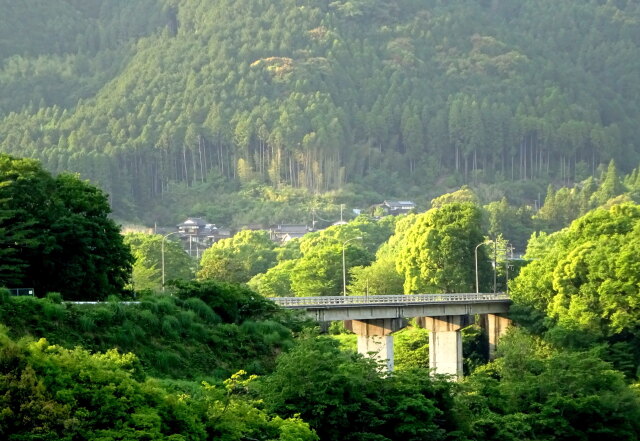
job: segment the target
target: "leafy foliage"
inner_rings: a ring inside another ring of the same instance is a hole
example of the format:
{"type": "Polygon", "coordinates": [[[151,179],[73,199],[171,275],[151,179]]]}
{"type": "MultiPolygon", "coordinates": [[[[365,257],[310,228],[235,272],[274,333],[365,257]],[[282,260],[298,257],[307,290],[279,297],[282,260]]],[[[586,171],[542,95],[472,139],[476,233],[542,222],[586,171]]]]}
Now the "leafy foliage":
{"type": "Polygon", "coordinates": [[[230,282],[245,283],[254,276],[267,270],[275,264],[276,254],[274,250],[276,246],[266,231],[257,231],[245,230],[238,233],[231,238],[220,240],[204,251],[200,262],[199,279],[213,279],[230,282]]]}
{"type": "Polygon", "coordinates": [[[134,289],[140,291],[146,290],[159,291],[162,287],[162,252],[164,249],[165,282],[176,280],[191,280],[194,276],[196,262],[186,253],[178,242],[165,239],[163,244],[163,236],[141,233],[127,233],[124,238],[125,244],[129,245],[135,260],[132,269],[131,284],[134,289]]]}
{"type": "Polygon", "coordinates": [[[452,410],[451,384],[411,370],[399,372],[392,376],[384,377],[371,361],[362,359],[352,353],[341,352],[334,340],[323,338],[308,338],[301,341],[297,347],[279,358],[275,372],[261,381],[257,386],[269,410],[284,415],[298,414],[314,428],[322,440],[381,440],[403,439],[412,440],[433,439],[455,439],[457,426],[452,410]]]}
{"type": "MultiPolygon", "coordinates": [[[[530,243],[527,257],[534,259],[522,272],[516,280],[512,293],[514,301],[522,308],[520,315],[538,318],[527,322],[532,329],[547,330],[549,336],[566,344],[579,347],[605,341],[624,346],[637,365],[640,355],[637,344],[638,314],[637,308],[638,270],[637,248],[639,244],[640,208],[633,204],[623,204],[596,210],[573,222],[569,228],[553,234],[536,236],[530,243]]],[[[635,376],[635,369],[631,369],[628,374],[635,376]]]]}
{"type": "Polygon", "coordinates": [[[350,222],[333,226],[318,232],[308,234],[289,246],[298,248],[293,252],[290,248],[287,253],[283,253],[284,259],[265,273],[254,278],[250,283],[263,295],[271,295],[286,296],[290,295],[303,296],[336,295],[341,294],[343,279],[343,266],[342,253],[344,248],[344,265],[349,284],[351,268],[371,263],[373,252],[390,237],[395,221],[393,217],[378,222],[362,215],[350,222]]]}
{"type": "MultiPolygon", "coordinates": [[[[475,287],[474,274],[474,253],[476,245],[484,242],[481,227],[481,213],[479,208],[470,202],[446,204],[439,208],[435,208],[417,217],[415,223],[407,230],[404,248],[400,250],[396,267],[404,276],[404,293],[429,292],[473,292],[475,287]]],[[[487,259],[483,250],[478,249],[478,274],[489,274],[487,259]]]]}
{"type": "Polygon", "coordinates": [[[479,369],[465,383],[466,392],[460,395],[458,404],[462,406],[471,425],[472,440],[518,440],[541,439],[549,440],[578,439],[592,440],[601,439],[636,439],[640,431],[639,418],[640,406],[640,395],[626,384],[622,374],[600,359],[596,351],[583,352],[557,351],[522,331],[517,331],[501,340],[501,358],[487,367],[479,369]]]}
{"type": "Polygon", "coordinates": [[[128,280],[132,261],[130,250],[123,242],[118,226],[109,218],[110,208],[105,193],[72,175],[62,174],[55,178],[43,170],[37,161],[0,155],[0,173],[3,179],[0,188],[0,236],[1,246],[8,259],[3,263],[1,284],[33,287],[40,296],[50,291],[61,292],[66,299],[103,299],[112,294],[120,292],[128,280]]]}
{"type": "Polygon", "coordinates": [[[549,236],[541,236],[532,247],[531,257],[537,259],[522,270],[521,276],[517,280],[513,295],[515,300],[545,311],[561,325],[586,330],[607,336],[635,328],[634,297],[634,288],[637,284],[633,250],[638,246],[638,222],[640,210],[635,204],[614,205],[610,210],[598,209],[577,220],[567,229],[549,236]]]}
{"type": "Polygon", "coordinates": [[[162,377],[191,378],[195,376],[223,377],[241,369],[253,373],[265,373],[273,366],[276,354],[292,345],[293,332],[299,332],[305,321],[280,311],[274,304],[245,288],[228,284],[185,282],[177,288],[176,296],[152,296],[143,298],[139,304],[124,304],[120,302],[110,302],[94,305],[78,305],[54,302],[53,298],[7,297],[0,307],[0,322],[11,326],[10,333],[18,337],[29,335],[46,338],[53,343],[69,347],[80,346],[91,351],[107,351],[113,348],[135,353],[149,374],[162,377]]]}
{"type": "Polygon", "coordinates": [[[94,354],[79,348],[69,350],[49,343],[43,339],[36,342],[27,340],[13,342],[3,332],[0,337],[0,435],[9,441],[25,440],[132,439],[183,441],[192,440],[236,440],[247,439],[292,441],[296,440],[315,441],[318,437],[298,418],[285,419],[267,414],[258,407],[259,402],[247,398],[244,391],[252,377],[246,378],[243,371],[231,376],[221,389],[204,382],[200,388],[192,388],[193,395],[180,391],[171,391],[157,381],[146,379],[134,354],[121,354],[115,350],[94,354]]]}

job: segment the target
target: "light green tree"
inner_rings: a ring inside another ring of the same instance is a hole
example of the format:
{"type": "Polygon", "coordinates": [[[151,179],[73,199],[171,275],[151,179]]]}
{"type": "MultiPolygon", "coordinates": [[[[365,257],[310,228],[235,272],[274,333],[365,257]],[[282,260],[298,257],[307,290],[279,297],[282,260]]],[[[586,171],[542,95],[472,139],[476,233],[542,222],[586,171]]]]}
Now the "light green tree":
{"type": "Polygon", "coordinates": [[[471,188],[465,185],[458,190],[450,193],[446,193],[431,200],[431,208],[439,208],[447,204],[456,203],[460,203],[469,202],[474,204],[478,204],[479,200],[477,196],[471,188]]]}
{"type": "MultiPolygon", "coordinates": [[[[397,269],[404,277],[404,293],[433,292],[473,292],[475,288],[474,265],[474,252],[476,245],[482,243],[484,239],[481,228],[481,212],[478,206],[468,202],[447,204],[418,216],[415,223],[407,230],[404,246],[400,249],[397,262],[397,269]]],[[[478,260],[479,272],[482,276],[480,285],[484,287],[491,270],[483,246],[478,251],[478,260]]]]}
{"type": "Polygon", "coordinates": [[[133,267],[131,283],[133,289],[138,290],[148,289],[157,291],[162,288],[162,252],[164,239],[165,283],[172,280],[191,280],[195,275],[196,261],[186,253],[179,242],[169,238],[163,239],[162,235],[139,233],[128,233],[124,238],[126,244],[130,246],[135,259],[133,267]]]}
{"type": "Polygon", "coordinates": [[[218,241],[203,253],[200,263],[200,268],[197,274],[198,279],[214,279],[224,281],[246,283],[255,275],[265,272],[276,263],[276,245],[269,237],[268,233],[264,231],[243,230],[231,238],[218,241]]]}
{"type": "Polygon", "coordinates": [[[618,174],[617,168],[614,160],[611,160],[606,171],[603,175],[599,188],[595,191],[591,197],[591,201],[592,205],[597,206],[602,205],[612,198],[621,194],[625,190],[618,174]]]}
{"type": "Polygon", "coordinates": [[[636,251],[640,245],[640,207],[633,204],[613,205],[610,209],[598,209],[573,222],[569,228],[548,236],[540,236],[530,245],[531,251],[525,256],[535,258],[521,273],[513,285],[513,297],[516,302],[527,305],[552,318],[557,326],[567,330],[585,331],[594,336],[611,337],[635,331],[640,324],[640,306],[635,299],[638,295],[640,283],[640,260],[636,251]]]}
{"type": "Polygon", "coordinates": [[[285,260],[263,273],[254,276],[248,283],[249,287],[261,294],[268,297],[286,297],[292,295],[291,276],[296,266],[296,260],[285,260]]]}

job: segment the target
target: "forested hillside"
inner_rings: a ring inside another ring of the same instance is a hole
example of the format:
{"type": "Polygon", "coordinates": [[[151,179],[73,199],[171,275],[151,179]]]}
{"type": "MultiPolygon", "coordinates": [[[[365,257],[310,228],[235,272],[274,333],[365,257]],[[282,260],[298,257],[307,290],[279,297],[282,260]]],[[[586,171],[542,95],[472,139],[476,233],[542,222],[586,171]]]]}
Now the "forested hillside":
{"type": "Polygon", "coordinates": [[[216,205],[230,205],[227,195],[250,185],[301,188],[313,194],[337,189],[360,195],[363,204],[378,196],[432,197],[442,190],[462,184],[498,184],[499,194],[534,199],[549,181],[568,184],[595,174],[598,166],[614,158],[624,173],[639,164],[638,137],[640,57],[640,5],[628,0],[551,1],[327,0],[229,0],[91,1],[54,0],[13,3],[3,0],[0,21],[0,150],[17,155],[38,157],[51,172],[76,171],[100,185],[110,196],[114,211],[120,218],[170,222],[187,211],[210,214],[216,205]],[[545,185],[526,187],[512,184],[543,181],[545,185]],[[198,196],[185,201],[185,187],[198,196]]]}

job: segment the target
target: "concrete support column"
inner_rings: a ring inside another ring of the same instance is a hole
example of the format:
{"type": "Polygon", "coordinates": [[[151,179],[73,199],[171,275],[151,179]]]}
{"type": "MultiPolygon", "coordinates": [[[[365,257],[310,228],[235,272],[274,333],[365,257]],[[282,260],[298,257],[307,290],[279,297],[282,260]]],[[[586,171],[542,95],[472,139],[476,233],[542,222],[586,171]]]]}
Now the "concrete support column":
{"type": "Polygon", "coordinates": [[[499,314],[486,314],[485,325],[485,329],[488,336],[488,355],[490,360],[494,360],[496,357],[496,351],[499,338],[503,336],[512,322],[506,316],[499,314]]]}
{"type": "Polygon", "coordinates": [[[423,318],[424,327],[430,331],[429,336],[429,355],[430,367],[435,374],[441,374],[450,375],[458,379],[463,377],[463,362],[461,329],[473,323],[473,317],[465,315],[463,316],[450,316],[428,317],[423,318]]]}
{"type": "Polygon", "coordinates": [[[357,336],[358,353],[382,362],[389,372],[393,370],[394,365],[393,342],[393,337],[391,333],[401,329],[406,326],[406,321],[402,319],[371,319],[369,320],[351,320],[350,323],[345,323],[345,326],[353,331],[357,336]]]}

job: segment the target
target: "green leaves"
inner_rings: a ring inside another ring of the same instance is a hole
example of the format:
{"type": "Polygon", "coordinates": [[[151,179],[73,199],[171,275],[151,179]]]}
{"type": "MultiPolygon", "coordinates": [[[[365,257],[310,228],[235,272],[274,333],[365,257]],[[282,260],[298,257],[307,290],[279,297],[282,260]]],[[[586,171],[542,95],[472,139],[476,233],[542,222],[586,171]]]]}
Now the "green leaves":
{"type": "Polygon", "coordinates": [[[637,274],[640,267],[636,251],[640,243],[640,211],[637,205],[626,204],[613,206],[608,210],[600,209],[592,212],[574,222],[570,228],[534,242],[536,251],[532,256],[537,259],[524,269],[514,284],[513,297],[516,302],[533,306],[555,320],[556,325],[566,329],[589,333],[594,336],[607,338],[626,332],[634,332],[639,323],[637,319],[640,305],[637,300],[640,281],[637,274]]]}
{"type": "Polygon", "coordinates": [[[162,250],[164,247],[165,283],[175,280],[191,280],[194,276],[196,261],[187,254],[180,243],[174,240],[164,239],[163,245],[163,236],[140,233],[128,233],[124,238],[124,243],[130,247],[135,260],[133,267],[131,282],[132,288],[139,291],[148,290],[160,291],[162,287],[162,250]]]}
{"type": "Polygon", "coordinates": [[[245,230],[236,234],[233,238],[220,240],[204,252],[200,264],[200,269],[198,273],[198,278],[203,280],[210,279],[239,283],[246,283],[255,275],[265,272],[276,263],[275,243],[269,237],[268,233],[264,231],[257,231],[245,230]]]}
{"type": "Polygon", "coordinates": [[[109,217],[110,210],[105,193],[74,176],[62,174],[54,178],[42,169],[36,161],[16,159],[6,155],[0,155],[0,172],[4,179],[0,188],[0,249],[6,250],[7,258],[5,264],[10,264],[10,271],[5,271],[5,279],[0,278],[0,284],[35,287],[36,294],[42,296],[50,291],[61,292],[66,299],[102,299],[121,290],[128,279],[132,260],[128,247],[123,244],[118,227],[109,217]]]}
{"type": "Polygon", "coordinates": [[[458,428],[452,410],[451,383],[434,379],[422,371],[407,370],[388,376],[383,375],[371,361],[338,349],[338,343],[330,339],[320,337],[303,339],[294,349],[280,357],[274,373],[259,380],[256,387],[264,398],[267,409],[285,416],[291,416],[297,413],[315,429],[322,440],[387,440],[404,439],[414,441],[428,439],[435,440],[454,439],[447,437],[458,428]]]}
{"type": "MultiPolygon", "coordinates": [[[[579,181],[613,158],[626,169],[635,159],[638,107],[633,99],[639,67],[627,61],[637,59],[637,5],[606,2],[516,4],[501,2],[389,2],[357,0],[300,4],[293,0],[275,0],[269,3],[223,0],[209,7],[200,2],[150,1],[79,4],[53,0],[35,10],[20,5],[0,17],[0,112],[1,150],[41,159],[51,172],[77,171],[109,192],[112,205],[118,217],[169,224],[179,215],[205,211],[212,222],[249,225],[257,216],[276,223],[304,212],[261,203],[243,211],[236,189],[256,185],[303,188],[315,193],[347,189],[357,194],[363,206],[373,202],[366,193],[422,195],[463,182],[484,183],[524,181],[529,203],[538,191],[535,180],[579,181]],[[22,23],[32,31],[23,36],[15,23],[22,23]]],[[[617,190],[608,183],[593,200],[603,204],[617,190]]],[[[547,209],[549,223],[562,219],[558,210],[547,209]]]]}
{"type": "MultiPolygon", "coordinates": [[[[400,250],[396,267],[405,276],[404,289],[405,293],[431,292],[475,292],[474,269],[475,246],[483,241],[481,229],[481,213],[479,207],[469,202],[447,204],[418,216],[416,222],[407,230],[404,248],[400,250]]],[[[483,275],[483,282],[489,273],[485,250],[479,249],[478,254],[479,273],[483,275]]]]}
{"type": "Polygon", "coordinates": [[[575,352],[566,350],[560,351],[554,350],[536,338],[516,330],[501,339],[501,358],[488,368],[478,370],[467,379],[459,404],[465,407],[471,415],[471,428],[477,440],[568,439],[635,439],[640,431],[640,396],[625,383],[623,375],[601,360],[597,350],[575,352]]]}
{"type": "Polygon", "coordinates": [[[186,441],[222,440],[237,441],[244,439],[294,441],[318,441],[315,433],[299,417],[285,418],[265,413],[258,399],[249,394],[249,385],[256,378],[241,371],[227,379],[221,389],[203,381],[202,387],[184,382],[172,383],[146,379],[136,356],[132,354],[122,354],[115,350],[94,354],[79,348],[71,350],[49,344],[46,340],[14,342],[7,337],[3,328],[0,335],[0,436],[8,440],[62,440],[87,439],[98,440],[131,439],[186,441]]]}

